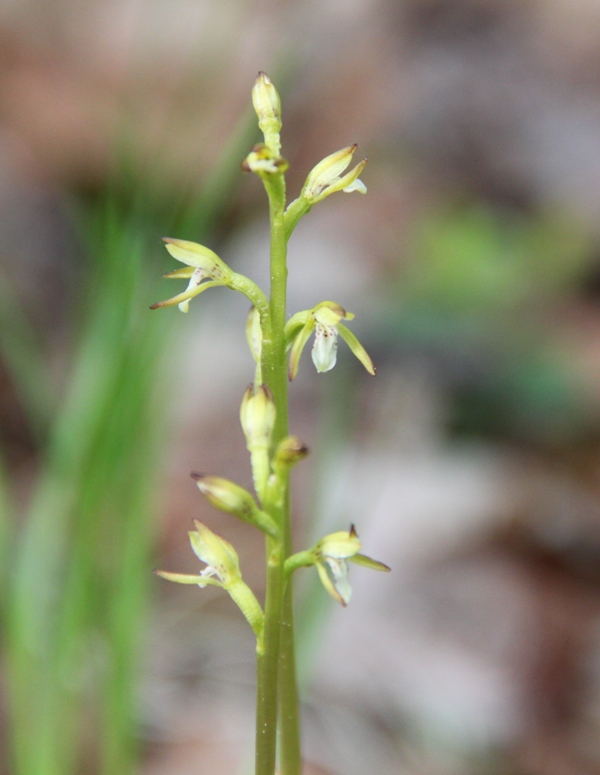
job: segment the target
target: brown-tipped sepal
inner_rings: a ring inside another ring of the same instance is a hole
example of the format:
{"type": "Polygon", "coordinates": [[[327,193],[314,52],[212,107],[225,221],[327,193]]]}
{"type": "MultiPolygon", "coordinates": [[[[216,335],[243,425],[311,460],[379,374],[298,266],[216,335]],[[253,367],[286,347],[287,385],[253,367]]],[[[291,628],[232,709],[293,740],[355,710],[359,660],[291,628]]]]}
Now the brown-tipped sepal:
{"type": "Polygon", "coordinates": [[[284,438],[278,445],[275,451],[273,461],[273,465],[276,469],[280,467],[290,468],[305,458],[309,453],[309,448],[297,436],[291,435],[284,438]]]}

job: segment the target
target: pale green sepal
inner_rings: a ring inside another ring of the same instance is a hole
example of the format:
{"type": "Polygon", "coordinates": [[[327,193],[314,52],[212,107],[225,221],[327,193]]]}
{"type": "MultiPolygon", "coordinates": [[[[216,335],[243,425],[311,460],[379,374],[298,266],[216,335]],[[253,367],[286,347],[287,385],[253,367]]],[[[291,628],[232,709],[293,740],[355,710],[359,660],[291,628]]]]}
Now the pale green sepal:
{"type": "Polygon", "coordinates": [[[170,581],[182,584],[197,585],[202,587],[208,584],[222,588],[223,584],[218,580],[214,578],[209,578],[199,575],[183,574],[157,570],[153,574],[170,581]]]}
{"type": "Polygon", "coordinates": [[[371,558],[361,554],[355,554],[354,556],[347,558],[352,562],[358,565],[377,571],[390,572],[391,568],[383,563],[376,561],[371,558]]]}
{"type": "Polygon", "coordinates": [[[192,241],[169,238],[162,238],[167,250],[174,258],[189,266],[203,269],[210,276],[214,279],[226,279],[228,275],[231,271],[215,252],[208,248],[192,241]]]}
{"type": "Polygon", "coordinates": [[[239,558],[234,548],[228,541],[212,531],[205,525],[194,519],[195,530],[188,533],[193,551],[200,560],[218,571],[218,575],[225,584],[240,577],[239,558]]]}
{"type": "Polygon", "coordinates": [[[361,549],[361,544],[353,525],[349,531],[340,531],[327,535],[316,544],[314,548],[318,554],[326,558],[341,559],[347,559],[353,557],[361,549]]]}
{"type": "Polygon", "coordinates": [[[194,273],[195,269],[196,268],[187,266],[170,272],[162,275],[164,279],[190,279],[194,273]]]}
{"type": "Polygon", "coordinates": [[[365,349],[354,334],[343,324],[339,323],[337,327],[339,334],[345,342],[346,342],[353,353],[371,375],[375,376],[376,372],[374,364],[365,349]]]}
{"type": "Polygon", "coordinates": [[[311,317],[307,321],[304,326],[295,338],[290,354],[289,365],[289,370],[288,374],[290,381],[294,379],[297,373],[301,354],[303,349],[311,335],[316,325],[315,319],[311,317]]]}
{"type": "Polygon", "coordinates": [[[332,301],[324,301],[315,306],[312,311],[313,316],[318,323],[327,326],[337,326],[342,319],[352,320],[355,317],[353,313],[349,313],[340,305],[332,301]]]}

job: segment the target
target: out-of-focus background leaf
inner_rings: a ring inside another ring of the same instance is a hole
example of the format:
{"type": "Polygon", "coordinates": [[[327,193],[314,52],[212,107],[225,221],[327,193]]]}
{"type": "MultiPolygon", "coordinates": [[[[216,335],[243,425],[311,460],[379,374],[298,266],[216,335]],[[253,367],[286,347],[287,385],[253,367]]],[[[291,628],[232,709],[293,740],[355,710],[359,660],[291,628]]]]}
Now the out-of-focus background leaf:
{"type": "Polygon", "coordinates": [[[290,247],[290,313],[332,298],[357,314],[352,325],[378,365],[376,380],[363,373],[342,342],[335,371],[317,376],[307,355],[291,391],[292,427],[313,450],[295,474],[294,521],[298,549],[354,521],[367,553],[393,566],[392,576],[352,570],[354,598],[347,610],[335,610],[310,570],[298,573],[299,660],[304,691],[304,734],[308,773],[580,775],[600,769],[600,268],[598,247],[600,204],[600,6],[585,0],[369,0],[309,2],[19,1],[0,6],[0,579],[1,653],[0,772],[12,775],[241,773],[250,761],[253,729],[253,647],[251,634],[226,595],[165,584],[151,576],[152,567],[194,572],[186,531],[198,517],[236,544],[246,579],[262,592],[262,537],[203,503],[188,473],[194,468],[251,484],[251,474],[237,417],[239,402],[253,371],[244,336],[247,302],[220,288],[201,296],[186,317],[174,309],[149,312],[149,304],[174,292],[159,276],[174,267],[159,240],[166,235],[205,242],[237,269],[268,285],[266,202],[258,180],[242,175],[238,164],[259,136],[250,110],[250,89],[258,69],[270,72],[282,92],[290,198],[322,156],[355,141],[369,160],[364,176],[369,194],[331,197],[301,221],[290,247]]]}

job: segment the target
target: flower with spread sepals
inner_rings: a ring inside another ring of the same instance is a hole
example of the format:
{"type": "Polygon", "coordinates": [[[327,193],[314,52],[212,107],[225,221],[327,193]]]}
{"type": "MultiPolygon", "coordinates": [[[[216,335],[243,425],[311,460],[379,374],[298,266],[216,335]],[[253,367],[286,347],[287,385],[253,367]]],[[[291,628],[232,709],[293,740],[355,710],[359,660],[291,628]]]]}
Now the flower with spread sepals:
{"type": "Polygon", "coordinates": [[[291,348],[289,362],[289,379],[293,380],[297,373],[301,353],[312,333],[315,332],[315,339],[312,350],[312,359],[318,372],[326,372],[335,366],[337,355],[337,338],[339,334],[348,345],[353,353],[371,375],[375,375],[375,368],[371,359],[356,337],[341,321],[352,320],[355,316],[333,301],[324,301],[313,308],[296,314],[288,322],[285,329],[286,341],[291,348]]]}
{"type": "Polygon", "coordinates": [[[253,629],[257,637],[257,648],[261,653],[263,645],[264,614],[254,594],[242,579],[237,552],[229,542],[213,532],[201,522],[194,520],[195,530],[189,532],[190,543],[195,554],[206,566],[199,575],[182,574],[163,571],[155,571],[156,575],[173,582],[185,584],[197,584],[201,589],[209,585],[220,587],[227,591],[238,606],[253,629]]]}
{"type": "Polygon", "coordinates": [[[187,267],[165,274],[164,278],[175,279],[189,279],[188,287],[184,292],[172,298],[152,305],[151,309],[173,306],[177,304],[182,312],[188,312],[190,299],[211,287],[228,285],[233,275],[232,271],[213,251],[206,247],[190,241],[170,238],[163,238],[169,253],[177,260],[187,265],[187,267]]]}
{"type": "Polygon", "coordinates": [[[298,567],[316,566],[321,581],[327,592],[342,606],[346,606],[350,601],[352,592],[348,579],[348,561],[374,570],[389,572],[390,568],[386,565],[359,553],[361,548],[361,543],[353,524],[348,531],[342,531],[330,534],[321,539],[311,550],[300,552],[289,557],[285,564],[285,572],[288,577],[298,567]]]}

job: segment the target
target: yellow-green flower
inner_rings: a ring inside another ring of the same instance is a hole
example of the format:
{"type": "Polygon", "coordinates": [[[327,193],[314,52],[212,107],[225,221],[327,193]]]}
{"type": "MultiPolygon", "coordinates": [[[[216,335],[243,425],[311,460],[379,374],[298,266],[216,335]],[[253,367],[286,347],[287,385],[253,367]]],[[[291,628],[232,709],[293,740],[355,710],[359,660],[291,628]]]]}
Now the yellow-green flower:
{"type": "Polygon", "coordinates": [[[351,598],[352,592],[348,579],[348,561],[374,570],[389,572],[390,568],[386,565],[364,555],[360,554],[361,544],[353,524],[348,531],[341,531],[327,535],[314,545],[312,549],[292,555],[285,563],[285,571],[288,578],[294,570],[300,567],[316,566],[321,581],[327,592],[339,603],[343,606],[347,605],[351,598]]]}
{"type": "Polygon", "coordinates": [[[333,193],[340,190],[347,192],[357,191],[363,194],[367,192],[366,186],[358,177],[367,163],[366,158],[360,162],[351,170],[342,176],[343,171],[349,166],[357,146],[353,144],[328,156],[316,165],[307,177],[300,196],[313,205],[333,193]]]}
{"type": "Polygon", "coordinates": [[[190,543],[195,554],[205,566],[199,575],[174,573],[160,570],[154,572],[159,576],[170,581],[183,584],[197,585],[201,588],[211,585],[223,588],[238,606],[255,633],[257,640],[257,652],[263,653],[264,613],[253,592],[242,579],[237,552],[229,542],[212,531],[201,522],[194,520],[195,530],[189,532],[190,543]]]}
{"type": "Polygon", "coordinates": [[[150,309],[160,308],[177,305],[182,312],[189,312],[189,300],[209,288],[217,286],[228,285],[231,280],[233,272],[213,251],[206,247],[194,242],[169,238],[163,238],[169,253],[177,260],[187,265],[188,267],[165,274],[164,278],[175,279],[189,279],[189,284],[185,291],[167,300],[153,304],[150,309]]]}
{"type": "Polygon", "coordinates": [[[333,301],[324,301],[313,308],[296,314],[286,324],[286,340],[291,348],[289,362],[289,379],[292,380],[296,376],[302,351],[314,331],[315,339],[312,350],[312,360],[318,372],[326,372],[335,366],[337,355],[337,338],[339,334],[369,373],[375,376],[375,368],[369,355],[352,332],[340,321],[345,320],[352,320],[355,316],[333,301]]]}
{"type": "Polygon", "coordinates": [[[188,533],[192,548],[198,559],[207,565],[199,575],[180,574],[163,571],[154,571],[161,577],[174,582],[186,584],[196,584],[202,588],[211,585],[227,589],[241,579],[241,574],[238,555],[232,545],[220,536],[214,533],[205,525],[194,519],[195,530],[188,533]]]}

